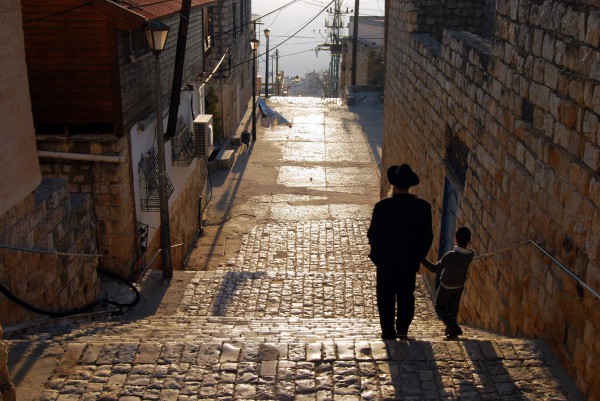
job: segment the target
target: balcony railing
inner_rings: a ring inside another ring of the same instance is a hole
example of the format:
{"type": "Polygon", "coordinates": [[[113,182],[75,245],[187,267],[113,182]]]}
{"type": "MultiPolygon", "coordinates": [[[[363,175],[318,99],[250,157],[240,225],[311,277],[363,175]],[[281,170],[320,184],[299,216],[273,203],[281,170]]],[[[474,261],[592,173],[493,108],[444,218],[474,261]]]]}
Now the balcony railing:
{"type": "MultiPolygon", "coordinates": [[[[138,165],[140,186],[141,207],[143,211],[160,211],[159,180],[159,165],[157,151],[155,147],[152,147],[147,153],[143,155],[138,165]]],[[[167,200],[174,191],[174,187],[168,176],[165,172],[167,192],[167,200]]]]}

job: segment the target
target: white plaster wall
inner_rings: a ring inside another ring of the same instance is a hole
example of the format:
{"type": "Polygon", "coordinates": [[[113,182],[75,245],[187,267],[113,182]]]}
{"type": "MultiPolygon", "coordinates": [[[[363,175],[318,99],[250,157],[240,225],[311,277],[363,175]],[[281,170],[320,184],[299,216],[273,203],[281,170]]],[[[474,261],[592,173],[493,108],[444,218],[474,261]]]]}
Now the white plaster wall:
{"type": "MultiPolygon", "coordinates": [[[[148,212],[141,209],[141,201],[140,175],[138,167],[142,155],[148,152],[152,146],[156,146],[156,121],[153,115],[147,120],[137,124],[130,130],[131,144],[131,153],[136,213],[137,221],[149,225],[150,229],[148,233],[148,243],[152,243],[153,237],[159,233],[156,229],[160,227],[160,214],[159,210],[148,212]]],[[[165,162],[167,174],[175,189],[169,198],[169,211],[182,193],[183,188],[195,170],[199,159],[195,158],[189,166],[174,166],[172,160],[172,140],[167,140],[165,144],[165,162]]],[[[204,112],[204,101],[203,90],[196,88],[192,91],[182,91],[180,95],[180,104],[178,112],[191,130],[194,117],[204,112]],[[192,103],[189,101],[193,98],[192,103]]],[[[168,115],[163,115],[163,129],[167,126],[168,115]]]]}

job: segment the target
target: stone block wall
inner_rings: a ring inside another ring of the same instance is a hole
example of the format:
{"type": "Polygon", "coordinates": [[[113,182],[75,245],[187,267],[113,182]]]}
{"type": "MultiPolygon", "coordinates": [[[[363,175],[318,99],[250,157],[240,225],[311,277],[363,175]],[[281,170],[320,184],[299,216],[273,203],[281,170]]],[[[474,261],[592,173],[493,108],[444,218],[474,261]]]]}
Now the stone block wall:
{"type": "MultiPolygon", "coordinates": [[[[496,4],[494,33],[490,41],[468,32],[444,30],[440,42],[420,25],[429,17],[411,3],[399,0],[390,4],[388,45],[386,86],[382,167],[402,162],[410,163],[421,177],[421,184],[413,191],[433,204],[434,232],[440,233],[445,177],[452,179],[459,192],[456,224],[469,226],[474,233],[472,246],[480,256],[510,246],[506,251],[482,257],[473,263],[464,297],[460,318],[465,322],[511,335],[542,337],[548,342],[579,388],[590,399],[600,398],[600,371],[594,363],[600,358],[600,301],[531,245],[512,246],[531,239],[566,266],[588,286],[600,292],[600,129],[600,8],[590,2],[499,0],[496,4]]],[[[429,258],[437,258],[437,235],[429,258]]],[[[390,188],[383,175],[382,196],[390,188]]]]}
{"type": "MultiPolygon", "coordinates": [[[[252,60],[251,50],[249,44],[252,37],[252,26],[249,22],[251,18],[251,0],[218,0],[219,5],[214,7],[215,11],[215,38],[213,48],[206,64],[207,68],[207,74],[211,73],[223,56],[227,55],[221,67],[223,71],[222,77],[215,76],[207,85],[214,88],[219,99],[219,106],[222,113],[223,134],[224,138],[229,138],[234,134],[246,110],[248,102],[252,94],[251,82],[252,60]],[[236,25],[237,29],[234,29],[234,14],[236,25]]],[[[204,93],[209,93],[207,88],[204,93]]]]}
{"type": "MultiPolygon", "coordinates": [[[[356,85],[371,85],[369,86],[383,85],[384,75],[384,48],[380,46],[366,43],[359,39],[357,46],[357,62],[356,85]]],[[[344,43],[342,52],[341,75],[341,87],[351,84],[352,70],[352,55],[353,49],[351,40],[347,39],[344,43]]]]}
{"type": "Polygon", "coordinates": [[[0,136],[2,145],[0,149],[0,214],[5,213],[26,196],[41,182],[41,175],[37,156],[27,74],[24,52],[24,41],[20,1],[16,0],[2,1],[0,7],[0,33],[5,38],[0,59],[0,116],[0,136]]]}
{"type": "Polygon", "coordinates": [[[486,11],[485,1],[481,0],[416,0],[412,2],[414,8],[418,9],[418,29],[420,33],[426,33],[431,35],[438,40],[441,40],[444,29],[462,30],[472,32],[481,35],[484,25],[483,23],[486,19],[483,12],[486,11]]]}
{"type": "MultiPolygon", "coordinates": [[[[16,297],[31,305],[40,309],[55,312],[62,312],[80,308],[93,302],[98,298],[100,291],[96,270],[98,258],[85,256],[61,256],[54,253],[59,252],[92,255],[97,255],[95,232],[92,226],[92,206],[88,195],[70,195],[65,182],[61,180],[44,180],[40,186],[32,193],[7,212],[0,216],[0,243],[14,248],[0,248],[0,283],[16,297]],[[38,250],[41,252],[27,252],[23,250],[38,250]]],[[[0,295],[0,322],[5,325],[31,320],[41,316],[10,301],[4,295],[0,295]]]]}
{"type": "MultiPolygon", "coordinates": [[[[96,218],[98,249],[103,256],[99,261],[100,267],[126,278],[136,257],[135,253],[137,240],[136,231],[137,227],[133,194],[131,164],[127,162],[114,164],[113,163],[41,158],[40,165],[45,178],[64,179],[68,184],[69,192],[90,194],[93,204],[92,216],[96,218]]],[[[69,153],[100,155],[129,155],[129,137],[117,138],[111,135],[102,136],[94,135],[79,135],[81,136],[63,137],[50,136],[37,138],[40,150],[69,153]]]]}

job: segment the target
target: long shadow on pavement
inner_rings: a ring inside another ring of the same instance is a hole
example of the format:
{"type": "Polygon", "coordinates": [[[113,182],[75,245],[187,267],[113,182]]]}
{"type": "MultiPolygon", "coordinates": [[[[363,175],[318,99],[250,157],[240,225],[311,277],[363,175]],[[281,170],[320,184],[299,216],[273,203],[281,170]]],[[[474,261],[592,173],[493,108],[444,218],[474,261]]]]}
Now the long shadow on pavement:
{"type": "Polygon", "coordinates": [[[215,297],[212,312],[213,316],[225,316],[227,311],[228,305],[236,291],[243,285],[244,281],[249,280],[260,279],[264,277],[265,273],[263,272],[232,272],[230,271],[225,274],[220,287],[215,297]]]}
{"type": "Polygon", "coordinates": [[[394,394],[383,394],[384,399],[413,400],[453,400],[457,399],[474,400],[484,399],[488,400],[513,399],[520,399],[524,395],[514,383],[516,379],[511,376],[493,342],[486,340],[470,340],[446,342],[434,342],[418,340],[409,341],[386,341],[386,348],[388,355],[388,366],[394,394]]]}
{"type": "Polygon", "coordinates": [[[250,146],[246,148],[246,145],[242,145],[238,150],[245,148],[245,151],[237,157],[233,167],[226,175],[219,175],[219,181],[211,183],[214,186],[223,186],[227,181],[227,177],[232,173],[238,173],[239,175],[234,186],[221,195],[219,202],[216,206],[216,209],[222,211],[222,217],[217,229],[212,243],[206,244],[209,247],[210,251],[207,256],[206,262],[206,267],[208,267],[214,253],[214,252],[218,246],[218,242],[223,230],[224,224],[231,216],[230,215],[234,201],[238,192],[251,155],[254,148],[255,142],[251,142],[250,146]]]}

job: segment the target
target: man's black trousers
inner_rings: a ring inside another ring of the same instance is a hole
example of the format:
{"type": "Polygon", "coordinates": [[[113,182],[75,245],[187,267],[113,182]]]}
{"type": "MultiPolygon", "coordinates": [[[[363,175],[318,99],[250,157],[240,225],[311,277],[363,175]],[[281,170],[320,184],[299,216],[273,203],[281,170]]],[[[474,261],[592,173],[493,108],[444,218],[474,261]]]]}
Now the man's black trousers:
{"type": "Polygon", "coordinates": [[[409,327],[413,319],[415,310],[415,300],[414,296],[416,276],[416,271],[412,272],[391,272],[378,269],[376,286],[377,296],[377,302],[382,333],[382,337],[389,338],[393,338],[399,335],[406,335],[409,327]]]}

